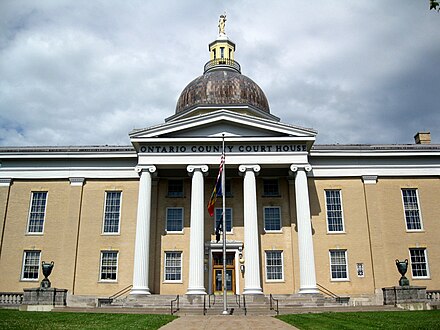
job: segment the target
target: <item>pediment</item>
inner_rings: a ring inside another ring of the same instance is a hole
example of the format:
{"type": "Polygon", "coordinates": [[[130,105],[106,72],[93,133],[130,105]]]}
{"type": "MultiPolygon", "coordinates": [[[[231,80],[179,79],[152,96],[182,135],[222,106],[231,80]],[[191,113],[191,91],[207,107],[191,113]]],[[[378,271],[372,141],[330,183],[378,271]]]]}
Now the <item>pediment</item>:
{"type": "Polygon", "coordinates": [[[198,116],[170,122],[148,128],[133,131],[129,134],[132,142],[156,138],[170,139],[174,138],[178,139],[185,138],[209,138],[223,135],[246,138],[272,138],[295,137],[307,140],[314,140],[317,132],[311,129],[286,124],[275,121],[237,113],[227,110],[219,110],[214,112],[198,116]]]}

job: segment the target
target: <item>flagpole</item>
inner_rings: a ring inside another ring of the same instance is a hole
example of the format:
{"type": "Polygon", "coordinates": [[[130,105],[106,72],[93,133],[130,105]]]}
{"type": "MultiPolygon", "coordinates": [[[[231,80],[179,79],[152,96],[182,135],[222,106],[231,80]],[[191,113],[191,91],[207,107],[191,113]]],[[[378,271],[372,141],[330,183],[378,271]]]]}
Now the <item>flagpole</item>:
{"type": "Polygon", "coordinates": [[[225,159],[225,141],[224,134],[222,134],[222,154],[223,160],[222,179],[221,177],[222,183],[222,190],[223,218],[222,220],[223,226],[223,255],[223,301],[224,299],[223,305],[224,309],[222,314],[225,315],[229,314],[227,307],[227,297],[226,274],[226,230],[227,232],[226,224],[225,201],[225,194],[226,196],[225,187],[225,159]]]}

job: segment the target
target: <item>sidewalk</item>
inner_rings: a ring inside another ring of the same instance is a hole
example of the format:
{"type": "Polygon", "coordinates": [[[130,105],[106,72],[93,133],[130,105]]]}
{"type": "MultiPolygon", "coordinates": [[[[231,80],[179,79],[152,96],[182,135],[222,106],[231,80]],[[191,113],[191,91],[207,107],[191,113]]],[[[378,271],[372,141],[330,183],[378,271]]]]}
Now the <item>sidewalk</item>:
{"type": "Polygon", "coordinates": [[[160,328],[162,330],[179,329],[192,330],[205,329],[228,330],[235,330],[250,329],[254,330],[271,329],[280,329],[291,330],[298,329],[270,316],[247,316],[217,315],[215,316],[182,316],[175,320],[160,328]]]}

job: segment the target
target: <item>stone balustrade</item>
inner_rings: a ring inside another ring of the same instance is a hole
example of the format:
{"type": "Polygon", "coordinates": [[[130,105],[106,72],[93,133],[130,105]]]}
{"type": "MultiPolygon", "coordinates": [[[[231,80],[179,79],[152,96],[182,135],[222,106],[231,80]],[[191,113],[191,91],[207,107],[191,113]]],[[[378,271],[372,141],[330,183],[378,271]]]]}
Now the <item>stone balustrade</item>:
{"type": "Polygon", "coordinates": [[[0,292],[0,306],[18,306],[22,304],[24,292],[0,292]]]}

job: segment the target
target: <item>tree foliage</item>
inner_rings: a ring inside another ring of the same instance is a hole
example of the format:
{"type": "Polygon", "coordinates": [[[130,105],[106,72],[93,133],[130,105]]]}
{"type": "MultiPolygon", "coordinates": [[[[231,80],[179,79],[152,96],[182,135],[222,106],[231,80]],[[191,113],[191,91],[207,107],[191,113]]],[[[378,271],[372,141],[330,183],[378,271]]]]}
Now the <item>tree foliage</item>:
{"type": "Polygon", "coordinates": [[[440,1],[436,0],[430,0],[430,10],[435,10],[440,12],[440,1]]]}

